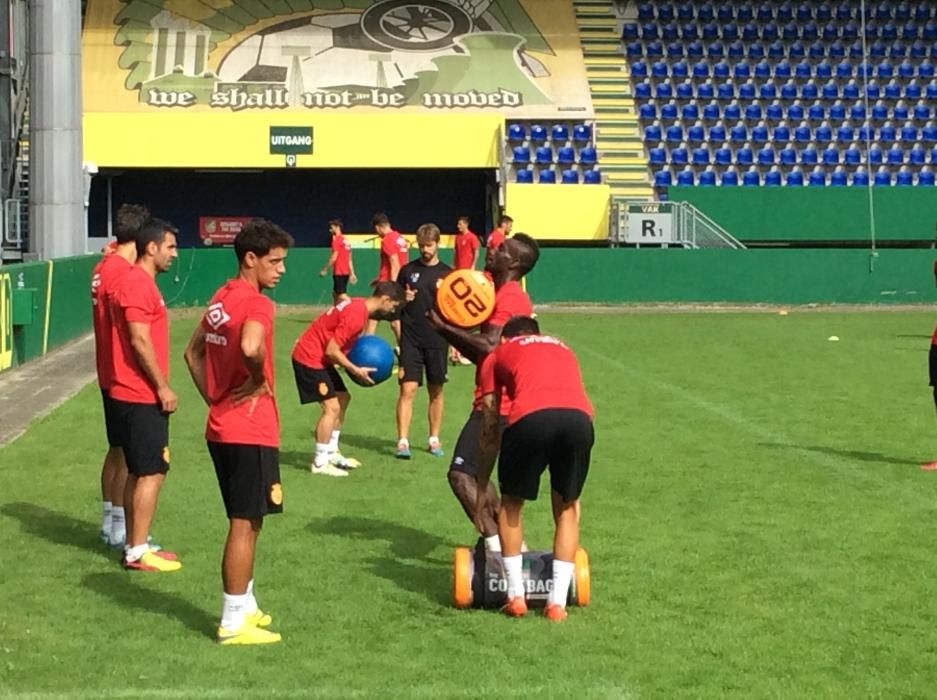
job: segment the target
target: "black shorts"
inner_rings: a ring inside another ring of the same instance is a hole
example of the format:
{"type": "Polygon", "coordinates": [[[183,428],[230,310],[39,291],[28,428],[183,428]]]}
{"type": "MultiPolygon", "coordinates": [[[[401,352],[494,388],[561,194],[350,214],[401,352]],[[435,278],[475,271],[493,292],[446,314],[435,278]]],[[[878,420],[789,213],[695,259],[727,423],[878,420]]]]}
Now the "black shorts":
{"type": "Polygon", "coordinates": [[[169,444],[169,415],[163,413],[158,404],[144,404],[124,402],[111,398],[113,412],[117,427],[117,439],[123,449],[129,473],[134,476],[146,476],[166,473],[169,469],[170,457],[169,444]]]}
{"type": "Polygon", "coordinates": [[[332,366],[323,369],[311,368],[292,359],[295,380],[301,404],[316,403],[335,397],[337,393],[343,392],[347,393],[347,389],[338,371],[332,366]]]}
{"type": "Polygon", "coordinates": [[[280,477],[278,448],[254,445],[231,444],[208,441],[208,448],[213,461],[218,481],[228,518],[259,519],[267,515],[282,513],[283,495],[280,477]]]}
{"type": "Polygon", "coordinates": [[[407,341],[401,341],[399,366],[399,382],[415,382],[422,387],[425,372],[427,385],[443,385],[447,382],[448,362],[448,352],[446,348],[423,348],[413,345],[407,341]]]}
{"type": "Polygon", "coordinates": [[[337,295],[342,294],[346,294],[349,281],[351,275],[333,275],[333,292],[337,295]]]}
{"type": "Polygon", "coordinates": [[[106,434],[107,440],[109,447],[116,448],[122,447],[120,436],[120,427],[115,416],[114,403],[108,394],[106,390],[102,388],[101,391],[106,434]]]}
{"type": "Polygon", "coordinates": [[[932,344],[929,353],[929,374],[930,386],[937,388],[937,345],[932,344]]]}
{"type": "MultiPolygon", "coordinates": [[[[457,440],[449,470],[462,472],[475,477],[478,472],[479,451],[482,423],[482,411],[473,411],[463,427],[457,440]]],[[[503,433],[506,421],[502,415],[500,421],[500,427],[503,433]]]]}
{"type": "Polygon", "coordinates": [[[530,500],[537,500],[541,474],[549,465],[551,488],[560,494],[566,503],[579,498],[588,474],[594,437],[593,424],[588,415],[582,411],[569,409],[545,409],[529,414],[504,430],[498,467],[499,486],[502,494],[530,500]]]}

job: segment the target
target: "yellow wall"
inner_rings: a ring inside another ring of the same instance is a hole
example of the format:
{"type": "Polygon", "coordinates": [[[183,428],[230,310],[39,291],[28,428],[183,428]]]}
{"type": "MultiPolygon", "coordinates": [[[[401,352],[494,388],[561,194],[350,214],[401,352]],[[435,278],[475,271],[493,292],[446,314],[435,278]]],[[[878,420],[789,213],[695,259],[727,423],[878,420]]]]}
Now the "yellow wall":
{"type": "Polygon", "coordinates": [[[84,159],[102,167],[277,168],[285,167],[285,156],[269,154],[269,127],[274,126],[311,126],[314,130],[314,154],[298,156],[297,167],[317,168],[328,167],[495,168],[499,161],[499,145],[503,118],[498,115],[345,114],[331,113],[306,114],[265,112],[218,115],[181,113],[85,113],[84,118],[84,159]]]}
{"type": "Polygon", "coordinates": [[[506,211],[514,220],[513,231],[529,233],[538,240],[608,240],[610,188],[606,185],[572,185],[552,184],[546,185],[509,183],[506,187],[506,211]]]}

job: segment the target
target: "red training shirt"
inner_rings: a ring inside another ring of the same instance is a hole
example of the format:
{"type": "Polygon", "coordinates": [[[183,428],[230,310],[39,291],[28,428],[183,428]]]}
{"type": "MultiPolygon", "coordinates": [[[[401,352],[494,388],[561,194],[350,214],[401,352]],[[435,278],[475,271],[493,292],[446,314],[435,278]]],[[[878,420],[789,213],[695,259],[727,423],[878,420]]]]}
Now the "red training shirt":
{"type": "Polygon", "coordinates": [[[456,234],[455,239],[455,248],[453,266],[456,269],[472,269],[474,265],[476,253],[481,245],[478,238],[472,231],[467,231],[463,234],[456,234]]]}
{"type": "Polygon", "coordinates": [[[297,341],[292,354],[292,359],[308,368],[323,369],[332,363],[325,357],[325,351],[330,339],[334,338],[344,354],[348,353],[357,339],[365,328],[369,316],[365,299],[361,298],[351,298],[343,301],[318,317],[297,341]]]}
{"type": "Polygon", "coordinates": [[[515,337],[501,344],[483,363],[481,380],[483,394],[489,394],[499,390],[509,398],[511,405],[507,418],[507,426],[512,425],[531,413],[547,409],[573,409],[582,411],[592,418],[595,413],[585,391],[578,362],[573,352],[562,341],[549,336],[531,335],[515,337]]]}
{"type": "Polygon", "coordinates": [[[493,230],[489,235],[487,240],[486,247],[491,250],[495,250],[506,240],[506,236],[503,230],[500,227],[493,230]]]}
{"type": "Polygon", "coordinates": [[[350,275],[351,244],[346,240],[342,234],[338,234],[332,237],[331,250],[337,254],[333,269],[333,275],[337,276],[350,275]]]}
{"type": "Polygon", "coordinates": [[[106,254],[92,271],[91,294],[97,375],[99,386],[107,391],[113,382],[113,341],[111,316],[109,306],[109,296],[123,278],[134,266],[118,254],[106,254]]]}
{"type": "Polygon", "coordinates": [[[169,376],[169,323],[165,304],[154,279],[139,266],[133,266],[122,278],[110,297],[110,308],[113,327],[113,381],[110,391],[111,398],[128,403],[155,404],[159,401],[156,390],[137,361],[130,339],[129,322],[149,323],[152,343],[154,347],[158,365],[167,381],[169,376]]]}
{"type": "Polygon", "coordinates": [[[274,395],[267,394],[259,398],[252,413],[250,400],[235,405],[232,392],[249,380],[250,373],[245,365],[241,349],[242,330],[246,321],[255,321],[263,325],[265,346],[264,375],[270,387],[274,389],[273,348],[273,303],[251,284],[241,279],[231,279],[216,292],[201,322],[201,327],[205,331],[207,388],[210,404],[206,430],[206,439],[213,442],[278,447],[280,443],[279,417],[274,395]]]}
{"type": "MultiPolygon", "coordinates": [[[[492,327],[503,327],[513,316],[532,316],[534,307],[518,281],[509,281],[496,290],[495,306],[491,316],[482,327],[482,332],[487,332],[492,327]]],[[[481,410],[481,399],[483,395],[481,388],[481,368],[484,363],[480,363],[476,370],[476,384],[473,405],[473,410],[481,410]]],[[[510,400],[503,391],[500,402],[502,415],[508,415],[510,408],[510,400]]]]}
{"type": "Polygon", "coordinates": [[[392,230],[383,237],[381,245],[380,262],[378,281],[392,281],[390,262],[391,258],[396,255],[400,264],[401,268],[408,263],[408,244],[405,238],[397,231],[392,230]]]}

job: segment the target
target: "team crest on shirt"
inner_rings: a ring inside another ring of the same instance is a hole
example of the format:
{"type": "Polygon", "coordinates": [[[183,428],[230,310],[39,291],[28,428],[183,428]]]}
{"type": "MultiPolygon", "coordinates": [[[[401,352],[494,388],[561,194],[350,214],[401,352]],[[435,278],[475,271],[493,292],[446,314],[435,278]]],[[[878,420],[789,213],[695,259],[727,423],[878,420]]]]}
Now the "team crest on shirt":
{"type": "Polygon", "coordinates": [[[209,306],[205,314],[205,321],[212,329],[217,330],[231,319],[230,317],[226,312],[221,302],[218,302],[209,306]]]}
{"type": "Polygon", "coordinates": [[[415,272],[410,274],[410,282],[414,284],[416,284],[420,278],[420,274],[419,272],[415,272]]]}
{"type": "Polygon", "coordinates": [[[278,482],[270,486],[269,499],[270,503],[276,506],[282,505],[283,501],[282,485],[278,482]]]}

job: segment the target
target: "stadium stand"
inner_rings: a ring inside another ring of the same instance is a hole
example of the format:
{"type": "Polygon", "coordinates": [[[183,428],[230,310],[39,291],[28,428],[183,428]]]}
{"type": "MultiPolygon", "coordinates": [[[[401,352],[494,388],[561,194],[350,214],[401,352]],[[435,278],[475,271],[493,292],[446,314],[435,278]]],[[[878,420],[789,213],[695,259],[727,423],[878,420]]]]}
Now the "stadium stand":
{"type": "Polygon", "coordinates": [[[654,184],[733,185],[735,171],[743,172],[740,185],[826,186],[867,185],[886,186],[932,185],[937,156],[937,131],[935,62],[937,58],[937,21],[933,2],[868,2],[862,44],[863,23],[858,2],[698,2],[682,1],[637,4],[636,19],[626,21],[621,32],[654,184]],[[714,169],[716,178],[699,177],[714,169]]]}

